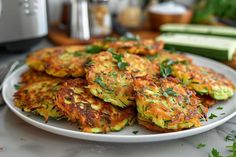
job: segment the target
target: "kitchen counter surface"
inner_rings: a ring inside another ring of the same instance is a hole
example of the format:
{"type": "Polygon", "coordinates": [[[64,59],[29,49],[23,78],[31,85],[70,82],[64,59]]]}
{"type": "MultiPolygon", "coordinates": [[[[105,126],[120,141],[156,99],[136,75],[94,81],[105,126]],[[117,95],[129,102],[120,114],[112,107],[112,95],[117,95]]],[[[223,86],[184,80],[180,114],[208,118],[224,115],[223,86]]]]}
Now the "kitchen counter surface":
{"type": "MultiPolygon", "coordinates": [[[[135,144],[117,144],[85,141],[61,136],[46,132],[31,125],[25,122],[19,118],[5,106],[0,108],[0,157],[72,157],[136,157],[200,157],[207,157],[212,148],[216,148],[222,155],[228,155],[228,152],[226,148],[227,145],[232,145],[232,141],[226,141],[225,137],[233,131],[236,131],[236,117],[235,117],[223,125],[207,132],[197,135],[181,139],[162,142],[145,143],[135,144]],[[206,145],[205,147],[198,149],[197,145],[201,143],[206,145]]],[[[0,52],[0,65],[19,58],[23,58],[28,52],[22,54],[13,53],[15,54],[4,53],[0,52]]],[[[34,47],[34,49],[38,49],[44,47],[52,46],[47,40],[43,40],[41,43],[34,47]]]]}

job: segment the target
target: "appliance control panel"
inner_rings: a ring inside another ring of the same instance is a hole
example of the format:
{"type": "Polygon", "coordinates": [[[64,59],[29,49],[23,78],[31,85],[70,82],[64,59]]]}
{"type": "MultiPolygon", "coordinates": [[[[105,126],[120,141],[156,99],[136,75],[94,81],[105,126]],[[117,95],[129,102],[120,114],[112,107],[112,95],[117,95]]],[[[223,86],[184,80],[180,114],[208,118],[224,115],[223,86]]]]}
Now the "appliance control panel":
{"type": "Polygon", "coordinates": [[[40,0],[19,0],[19,4],[22,9],[24,13],[24,14],[29,15],[34,15],[38,13],[38,8],[39,6],[38,1],[40,0]]]}

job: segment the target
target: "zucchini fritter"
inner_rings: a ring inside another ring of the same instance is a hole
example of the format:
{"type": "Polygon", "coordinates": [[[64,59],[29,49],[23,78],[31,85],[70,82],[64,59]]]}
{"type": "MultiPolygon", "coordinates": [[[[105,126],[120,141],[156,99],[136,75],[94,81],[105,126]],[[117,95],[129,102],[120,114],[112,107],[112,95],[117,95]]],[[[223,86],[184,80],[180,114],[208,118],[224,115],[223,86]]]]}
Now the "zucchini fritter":
{"type": "Polygon", "coordinates": [[[149,39],[145,39],[141,40],[141,39],[132,38],[131,40],[127,38],[128,39],[122,39],[122,38],[118,40],[117,39],[106,41],[94,43],[97,45],[101,47],[106,50],[110,48],[113,48],[116,52],[121,53],[125,53],[125,52],[133,54],[146,55],[152,55],[156,54],[161,51],[164,47],[164,42],[160,41],[157,41],[149,39]]]}
{"type": "Polygon", "coordinates": [[[135,105],[134,99],[134,93],[132,85],[133,81],[133,77],[149,75],[155,75],[158,70],[156,66],[152,65],[150,61],[146,59],[139,56],[127,53],[122,54],[118,54],[113,52],[101,52],[101,53],[94,55],[90,57],[85,69],[86,73],[86,78],[88,82],[88,87],[91,93],[96,96],[102,99],[106,102],[109,102],[116,106],[123,107],[135,105]]]}
{"type": "Polygon", "coordinates": [[[196,95],[194,91],[184,87],[178,79],[170,77],[164,78],[153,78],[153,79],[145,77],[140,77],[135,79],[134,84],[134,89],[136,93],[136,100],[137,108],[139,115],[139,120],[140,124],[145,126],[149,129],[161,132],[165,132],[176,131],[193,127],[198,127],[201,125],[200,118],[204,117],[208,109],[201,104],[200,99],[196,95]]]}
{"type": "Polygon", "coordinates": [[[29,66],[30,67],[38,71],[45,71],[47,64],[45,64],[49,61],[48,60],[52,54],[56,51],[59,51],[60,48],[58,47],[54,48],[45,48],[34,52],[30,54],[27,58],[26,62],[29,66]]]}
{"type": "Polygon", "coordinates": [[[56,105],[63,111],[70,121],[78,123],[79,127],[82,131],[86,132],[101,133],[99,132],[105,133],[111,131],[118,131],[122,129],[127,125],[131,125],[134,120],[135,115],[135,111],[132,107],[121,109],[103,101],[93,96],[90,92],[86,87],[87,83],[84,79],[77,79],[69,80],[64,82],[62,86],[57,95],[56,105]]]}
{"type": "Polygon", "coordinates": [[[41,81],[52,80],[59,79],[51,76],[50,76],[43,72],[32,70],[34,69],[30,69],[28,70],[21,75],[21,79],[20,83],[23,84],[29,84],[41,81]]]}
{"type": "Polygon", "coordinates": [[[85,76],[84,68],[84,64],[89,56],[93,55],[92,54],[85,52],[86,47],[82,46],[69,46],[67,47],[59,47],[40,50],[31,54],[27,59],[27,64],[34,69],[40,71],[45,71],[47,74],[58,77],[71,77],[69,76],[76,77],[85,76]]]}
{"type": "Polygon", "coordinates": [[[203,95],[208,95],[217,100],[225,100],[233,96],[234,94],[234,90],[235,88],[232,82],[223,75],[216,72],[211,69],[191,64],[183,64],[180,63],[172,65],[172,75],[180,79],[185,84],[189,87],[195,90],[198,94],[203,95]]]}
{"type": "Polygon", "coordinates": [[[160,65],[163,61],[167,60],[171,60],[175,62],[177,61],[180,62],[184,62],[191,63],[192,61],[192,59],[183,54],[177,53],[173,53],[166,51],[162,51],[157,54],[155,55],[149,55],[145,57],[147,58],[154,64],[160,65]]]}
{"type": "Polygon", "coordinates": [[[46,123],[48,120],[48,118],[59,119],[63,117],[63,113],[59,111],[54,102],[55,100],[56,93],[60,88],[61,81],[57,80],[49,80],[47,81],[42,81],[29,84],[26,85],[20,88],[14,95],[14,97],[15,105],[21,109],[26,112],[31,112],[37,115],[40,115],[44,117],[46,123]]]}

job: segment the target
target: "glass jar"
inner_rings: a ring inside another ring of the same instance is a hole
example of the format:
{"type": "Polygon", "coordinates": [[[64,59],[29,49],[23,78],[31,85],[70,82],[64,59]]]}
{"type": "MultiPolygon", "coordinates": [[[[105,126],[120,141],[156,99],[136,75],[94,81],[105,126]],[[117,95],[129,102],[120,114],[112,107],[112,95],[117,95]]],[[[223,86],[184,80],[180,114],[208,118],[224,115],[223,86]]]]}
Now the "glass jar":
{"type": "Polygon", "coordinates": [[[106,36],[110,34],[112,30],[111,15],[109,8],[108,0],[92,0],[89,7],[90,15],[90,19],[91,35],[94,36],[106,36]]]}

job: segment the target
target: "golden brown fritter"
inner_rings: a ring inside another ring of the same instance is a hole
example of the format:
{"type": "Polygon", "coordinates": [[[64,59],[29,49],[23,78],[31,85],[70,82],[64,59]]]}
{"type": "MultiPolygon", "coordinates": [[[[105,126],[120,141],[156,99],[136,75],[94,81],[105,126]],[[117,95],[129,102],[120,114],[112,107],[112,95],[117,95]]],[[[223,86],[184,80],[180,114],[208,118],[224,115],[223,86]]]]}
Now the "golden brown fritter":
{"type": "Polygon", "coordinates": [[[217,100],[225,100],[233,96],[234,94],[234,90],[235,88],[232,82],[223,75],[216,72],[209,68],[207,68],[191,64],[185,64],[180,63],[176,64],[173,64],[171,68],[172,70],[172,75],[180,79],[185,84],[189,86],[187,87],[194,89],[198,94],[203,95],[208,95],[217,100]]]}
{"type": "Polygon", "coordinates": [[[44,71],[48,74],[57,77],[71,77],[69,76],[76,77],[85,76],[84,65],[88,57],[92,55],[92,54],[86,52],[86,47],[84,46],[68,46],[66,47],[59,47],[40,50],[31,54],[27,59],[27,64],[32,68],[39,71],[44,71]]]}
{"type": "Polygon", "coordinates": [[[20,83],[23,84],[29,84],[41,81],[54,80],[59,78],[56,78],[46,74],[46,73],[38,71],[31,69],[30,69],[26,71],[21,75],[21,79],[20,83]]]}
{"type": "Polygon", "coordinates": [[[122,129],[127,125],[131,125],[135,118],[135,112],[134,108],[129,107],[129,108],[122,109],[118,108],[95,97],[90,93],[89,89],[86,88],[87,84],[86,80],[81,79],[77,79],[69,80],[64,82],[61,88],[57,94],[56,104],[66,115],[70,121],[78,123],[79,127],[83,132],[104,133],[111,131],[118,131],[122,129]]]}
{"type": "Polygon", "coordinates": [[[46,81],[42,81],[29,84],[26,85],[20,88],[14,95],[14,97],[15,105],[19,108],[26,112],[31,112],[37,115],[43,116],[45,118],[45,122],[47,122],[49,117],[50,118],[59,119],[63,117],[63,113],[59,111],[55,104],[55,99],[56,93],[60,88],[61,81],[55,80],[50,80],[46,81]]]}
{"type": "Polygon", "coordinates": [[[55,51],[59,51],[63,48],[57,47],[53,48],[45,48],[34,52],[30,54],[29,55],[27,58],[26,62],[29,66],[30,67],[38,71],[45,71],[45,69],[47,65],[48,64],[46,64],[48,60],[53,53],[55,53],[55,51]]]}
{"type": "Polygon", "coordinates": [[[134,100],[134,93],[132,85],[133,81],[133,77],[149,75],[155,75],[158,70],[156,66],[152,65],[150,61],[146,59],[139,56],[127,53],[122,54],[118,54],[114,52],[101,52],[101,53],[91,56],[88,63],[86,65],[86,78],[88,82],[88,87],[93,95],[102,99],[106,102],[109,102],[116,106],[123,107],[135,105],[134,100]]]}
{"type": "Polygon", "coordinates": [[[182,85],[181,81],[177,79],[172,77],[162,78],[156,78],[140,77],[135,79],[134,84],[134,89],[136,93],[136,100],[137,108],[139,115],[139,120],[140,124],[150,129],[162,132],[176,131],[193,127],[197,127],[201,126],[200,118],[204,117],[207,112],[207,108],[202,105],[199,99],[194,91],[189,89],[182,85]]]}
{"type": "Polygon", "coordinates": [[[138,39],[133,40],[126,39],[122,39],[122,38],[118,40],[117,39],[108,41],[98,42],[94,44],[97,45],[107,50],[107,49],[112,48],[118,53],[125,53],[125,52],[133,54],[146,55],[152,55],[156,54],[162,50],[163,50],[164,46],[164,42],[160,41],[156,41],[151,39],[142,39],[144,40],[138,39]]]}

